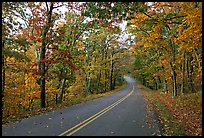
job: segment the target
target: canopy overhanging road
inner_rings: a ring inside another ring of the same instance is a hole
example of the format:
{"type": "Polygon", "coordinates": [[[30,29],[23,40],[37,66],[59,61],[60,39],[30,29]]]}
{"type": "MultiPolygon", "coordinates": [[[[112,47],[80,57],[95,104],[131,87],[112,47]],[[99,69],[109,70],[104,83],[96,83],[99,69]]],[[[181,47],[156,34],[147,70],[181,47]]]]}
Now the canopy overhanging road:
{"type": "Polygon", "coordinates": [[[75,105],[70,107],[57,110],[43,114],[24,119],[19,122],[14,123],[2,126],[2,135],[5,136],[142,136],[161,135],[160,126],[156,116],[153,111],[146,110],[146,102],[140,92],[134,80],[129,77],[125,76],[125,79],[128,83],[127,87],[111,95],[106,96],[83,103],[75,105]]]}

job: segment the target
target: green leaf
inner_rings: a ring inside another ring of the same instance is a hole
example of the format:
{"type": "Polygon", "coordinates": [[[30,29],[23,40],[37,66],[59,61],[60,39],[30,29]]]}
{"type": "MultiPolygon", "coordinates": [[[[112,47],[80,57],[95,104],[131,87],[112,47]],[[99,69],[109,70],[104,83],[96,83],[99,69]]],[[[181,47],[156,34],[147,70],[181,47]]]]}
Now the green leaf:
{"type": "Polygon", "coordinates": [[[30,58],[25,55],[22,54],[16,51],[12,51],[8,49],[4,48],[3,50],[2,48],[2,54],[6,56],[13,57],[17,60],[24,60],[28,62],[32,61],[31,60],[30,58]]]}

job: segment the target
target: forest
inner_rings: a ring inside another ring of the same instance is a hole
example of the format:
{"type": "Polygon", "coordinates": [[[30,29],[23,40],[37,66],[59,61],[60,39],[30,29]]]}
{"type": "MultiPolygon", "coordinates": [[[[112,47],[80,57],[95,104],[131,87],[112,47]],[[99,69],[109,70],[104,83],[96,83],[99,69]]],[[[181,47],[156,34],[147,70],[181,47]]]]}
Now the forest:
{"type": "Polygon", "coordinates": [[[96,94],[106,93],[124,84],[124,75],[130,74],[148,88],[155,90],[162,90],[162,93],[170,93],[172,98],[191,93],[197,93],[202,91],[202,2],[2,2],[2,118],[6,120],[14,118],[28,112],[49,107],[71,101],[78,98],[96,94]],[[126,22],[126,26],[125,30],[121,29],[120,24],[126,22]],[[129,35],[126,40],[120,41],[124,34],[129,35]],[[63,6],[66,11],[64,12],[60,11],[63,6]]]}

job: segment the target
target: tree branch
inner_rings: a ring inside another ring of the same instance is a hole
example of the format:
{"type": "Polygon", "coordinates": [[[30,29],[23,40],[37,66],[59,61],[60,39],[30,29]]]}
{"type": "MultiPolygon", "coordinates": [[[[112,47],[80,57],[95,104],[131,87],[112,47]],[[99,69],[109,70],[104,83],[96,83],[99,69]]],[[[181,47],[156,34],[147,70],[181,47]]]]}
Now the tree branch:
{"type": "Polygon", "coordinates": [[[61,5],[53,7],[54,8],[52,9],[57,8],[64,6],[64,4],[61,5]]]}
{"type": "Polygon", "coordinates": [[[141,12],[150,18],[153,18],[151,16],[144,12],[141,12]]]}
{"type": "Polygon", "coordinates": [[[48,13],[49,11],[49,10],[47,2],[44,3],[46,3],[47,11],[48,13]]]}
{"type": "Polygon", "coordinates": [[[186,17],[188,15],[185,15],[181,16],[175,16],[171,18],[165,19],[162,20],[170,20],[178,18],[186,17]]]}

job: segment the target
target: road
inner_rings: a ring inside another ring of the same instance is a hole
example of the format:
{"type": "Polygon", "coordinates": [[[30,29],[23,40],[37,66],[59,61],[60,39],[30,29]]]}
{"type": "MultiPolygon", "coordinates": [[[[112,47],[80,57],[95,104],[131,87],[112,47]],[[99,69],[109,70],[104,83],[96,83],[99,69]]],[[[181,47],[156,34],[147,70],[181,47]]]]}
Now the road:
{"type": "Polygon", "coordinates": [[[29,118],[23,119],[19,122],[12,123],[2,127],[2,136],[143,136],[160,135],[160,126],[156,116],[153,111],[149,111],[146,107],[147,104],[137,86],[134,80],[129,77],[125,76],[125,79],[128,83],[127,87],[113,94],[89,101],[85,103],[78,104],[73,106],[34,116],[29,118]]]}

